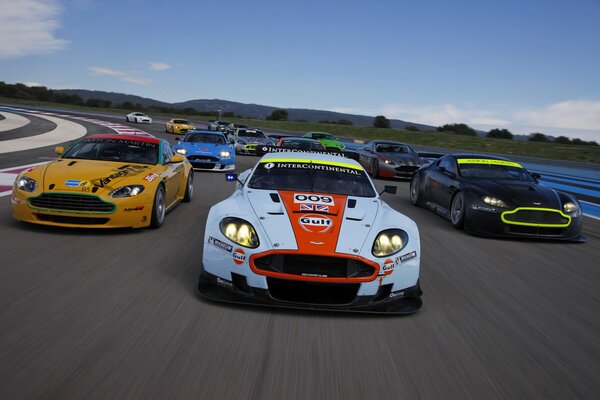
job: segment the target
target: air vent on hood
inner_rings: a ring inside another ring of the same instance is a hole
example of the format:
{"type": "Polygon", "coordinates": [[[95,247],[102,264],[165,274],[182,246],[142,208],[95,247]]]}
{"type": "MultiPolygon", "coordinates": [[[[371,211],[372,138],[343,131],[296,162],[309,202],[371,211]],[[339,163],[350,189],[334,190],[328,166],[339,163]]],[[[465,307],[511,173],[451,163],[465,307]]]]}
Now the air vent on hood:
{"type": "Polygon", "coordinates": [[[354,199],[348,199],[348,208],[355,208],[356,204],[356,200],[354,199]]]}
{"type": "Polygon", "coordinates": [[[71,166],[77,163],[77,161],[72,161],[68,163],[68,166],[71,166]]]}
{"type": "Polygon", "coordinates": [[[508,185],[506,185],[506,187],[512,190],[519,191],[531,191],[535,190],[530,186],[528,185],[510,184],[508,185]]]}
{"type": "Polygon", "coordinates": [[[279,194],[274,193],[270,193],[270,196],[273,202],[278,203],[280,203],[280,199],[278,195],[279,194]]]}

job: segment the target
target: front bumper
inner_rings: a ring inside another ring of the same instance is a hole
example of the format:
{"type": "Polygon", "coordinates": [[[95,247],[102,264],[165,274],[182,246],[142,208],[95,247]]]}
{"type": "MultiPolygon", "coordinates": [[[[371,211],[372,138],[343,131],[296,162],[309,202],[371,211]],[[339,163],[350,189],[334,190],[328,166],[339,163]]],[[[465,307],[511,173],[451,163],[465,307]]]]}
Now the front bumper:
{"type": "Polygon", "coordinates": [[[531,226],[506,223],[502,221],[501,212],[493,212],[474,209],[471,202],[466,210],[464,227],[469,232],[474,234],[483,236],[514,237],[534,239],[545,239],[562,240],[580,242],[584,242],[588,239],[582,234],[582,216],[573,217],[568,226],[564,227],[550,226],[531,226]]]}
{"type": "Polygon", "coordinates": [[[153,205],[152,196],[145,196],[130,202],[130,199],[110,199],[116,205],[113,212],[94,212],[62,210],[51,208],[43,208],[31,206],[28,199],[36,196],[12,192],[11,197],[11,210],[13,218],[19,221],[43,225],[82,228],[141,228],[149,226],[153,205]]]}
{"type": "Polygon", "coordinates": [[[393,292],[391,284],[381,286],[376,294],[367,296],[355,294],[358,284],[339,284],[306,282],[274,278],[268,278],[268,289],[253,287],[248,284],[245,276],[231,273],[231,280],[227,280],[207,272],[203,269],[198,281],[198,291],[204,297],[210,300],[226,302],[300,309],[395,314],[405,314],[414,313],[422,307],[422,292],[417,280],[417,285],[393,292]],[[348,300],[342,304],[338,301],[334,304],[330,302],[329,292],[334,290],[340,292],[339,298],[348,300]]]}
{"type": "Polygon", "coordinates": [[[399,164],[391,165],[383,163],[380,163],[380,172],[379,172],[382,177],[399,178],[411,178],[415,171],[419,169],[418,165],[399,164]]]}

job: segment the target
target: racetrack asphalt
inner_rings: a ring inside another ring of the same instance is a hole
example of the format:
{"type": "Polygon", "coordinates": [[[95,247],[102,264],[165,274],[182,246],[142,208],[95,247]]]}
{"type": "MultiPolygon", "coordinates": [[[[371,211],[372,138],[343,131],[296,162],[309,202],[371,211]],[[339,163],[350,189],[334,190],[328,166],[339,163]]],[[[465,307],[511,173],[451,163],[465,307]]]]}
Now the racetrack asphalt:
{"type": "MultiPolygon", "coordinates": [[[[584,230],[589,242],[582,244],[479,238],[454,229],[450,223],[428,211],[409,204],[408,181],[376,180],[377,187],[392,184],[398,187],[398,195],[383,194],[385,201],[417,222],[421,236],[421,281],[424,306],[418,313],[403,317],[325,312],[297,311],[211,303],[198,297],[195,288],[200,269],[205,223],[209,207],[233,192],[222,174],[195,172],[195,199],[170,211],[161,230],[94,231],[48,228],[15,222],[10,215],[10,197],[0,197],[0,397],[4,399],[277,399],[371,399],[375,398],[444,399],[597,399],[600,387],[600,221],[585,217],[584,230]]],[[[18,153],[20,164],[38,162],[53,155],[53,147],[18,153]]],[[[174,142],[174,135],[165,134],[163,124],[135,126],[174,142]]],[[[238,157],[238,174],[258,160],[253,157],[238,157]]]]}

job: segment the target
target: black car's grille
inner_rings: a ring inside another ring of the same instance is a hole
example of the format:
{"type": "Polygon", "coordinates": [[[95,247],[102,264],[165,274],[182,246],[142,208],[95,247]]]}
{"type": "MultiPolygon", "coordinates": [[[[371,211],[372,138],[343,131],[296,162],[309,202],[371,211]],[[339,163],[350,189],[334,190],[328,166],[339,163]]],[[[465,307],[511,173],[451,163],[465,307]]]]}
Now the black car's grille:
{"type": "Polygon", "coordinates": [[[60,223],[66,224],[89,225],[101,225],[105,224],[109,222],[109,218],[78,217],[76,216],[52,215],[39,213],[35,213],[36,218],[41,221],[60,223]]]}
{"type": "Polygon", "coordinates": [[[288,280],[268,277],[267,282],[269,293],[274,299],[282,301],[313,304],[318,304],[341,305],[352,303],[356,298],[360,284],[358,283],[321,283],[307,282],[288,280]]]}
{"type": "Polygon", "coordinates": [[[116,209],[114,204],[105,202],[96,196],[79,194],[51,193],[44,193],[39,196],[30,198],[29,201],[30,206],[36,208],[49,209],[63,211],[87,212],[94,213],[111,213],[116,209]]]}
{"type": "Polygon", "coordinates": [[[205,162],[215,163],[219,161],[219,158],[210,156],[200,156],[190,155],[192,156],[187,156],[188,161],[205,162]]]}
{"type": "Polygon", "coordinates": [[[374,267],[359,260],[348,258],[294,254],[275,254],[255,258],[253,262],[256,269],[268,272],[317,278],[339,278],[354,279],[367,278],[375,275],[376,271],[374,267]]]}
{"type": "Polygon", "coordinates": [[[543,225],[569,225],[570,219],[564,216],[557,210],[538,210],[524,209],[513,212],[507,212],[503,213],[503,217],[507,223],[527,223],[543,225]]]}

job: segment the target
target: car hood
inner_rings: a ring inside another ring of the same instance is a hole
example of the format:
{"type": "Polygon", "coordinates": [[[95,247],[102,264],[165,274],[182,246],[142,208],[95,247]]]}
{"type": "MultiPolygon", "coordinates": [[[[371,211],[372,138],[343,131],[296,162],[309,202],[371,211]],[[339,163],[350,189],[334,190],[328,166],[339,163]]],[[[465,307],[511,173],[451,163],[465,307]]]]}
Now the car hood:
{"type": "Polygon", "coordinates": [[[239,140],[240,139],[247,143],[267,144],[274,142],[269,138],[259,138],[253,137],[239,136],[239,140]]]}
{"type": "Polygon", "coordinates": [[[153,165],[136,164],[120,162],[115,162],[92,160],[64,159],[59,159],[48,164],[43,172],[41,185],[44,191],[48,191],[69,192],[73,191],[78,192],[82,191],[100,194],[106,191],[111,191],[124,184],[131,183],[143,183],[145,177],[155,172],[157,168],[153,165]]]}
{"type": "Polygon", "coordinates": [[[363,246],[379,210],[380,202],[372,198],[365,198],[334,194],[318,194],[294,191],[251,190],[247,192],[247,197],[254,212],[260,222],[263,234],[267,236],[274,249],[283,250],[287,249],[298,250],[307,254],[324,254],[343,253],[356,255],[363,246]]]}
{"type": "Polygon", "coordinates": [[[534,207],[562,209],[561,199],[558,194],[554,189],[532,182],[526,182],[511,180],[483,180],[473,183],[484,192],[482,194],[492,196],[502,200],[510,207],[534,207]]]}

